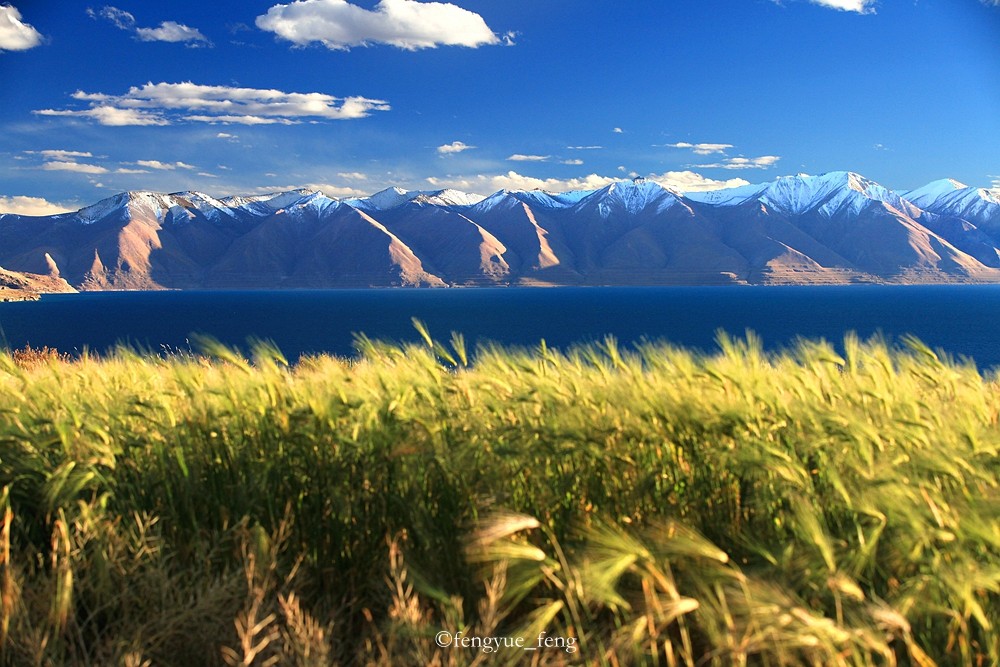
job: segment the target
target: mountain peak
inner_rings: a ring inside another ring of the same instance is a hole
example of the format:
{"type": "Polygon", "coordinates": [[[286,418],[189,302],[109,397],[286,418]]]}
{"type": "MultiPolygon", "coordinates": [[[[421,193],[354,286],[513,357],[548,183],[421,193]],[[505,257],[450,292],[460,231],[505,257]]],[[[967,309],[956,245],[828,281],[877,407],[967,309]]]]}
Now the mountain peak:
{"type": "Polygon", "coordinates": [[[940,179],[911,191],[902,193],[906,200],[920,208],[941,215],[945,215],[964,219],[978,226],[994,227],[1000,210],[1000,189],[991,189],[971,187],[953,179],[940,179]]]}
{"type": "Polygon", "coordinates": [[[873,201],[898,204],[900,198],[895,193],[881,185],[854,172],[846,171],[834,171],[815,176],[800,175],[780,177],[766,187],[758,198],[763,203],[778,211],[793,214],[801,214],[811,210],[816,210],[825,215],[831,215],[845,206],[854,212],[858,212],[873,201]]]}
{"type": "Polygon", "coordinates": [[[631,180],[615,181],[582,199],[580,205],[585,205],[586,202],[596,202],[599,214],[603,217],[609,217],[617,207],[630,214],[635,214],[656,203],[656,212],[664,210],[672,205],[679,199],[679,195],[655,182],[640,178],[631,180]]]}
{"type": "Polygon", "coordinates": [[[467,193],[457,190],[449,188],[430,192],[408,193],[411,194],[418,194],[410,200],[417,203],[443,206],[471,206],[486,198],[482,195],[467,193]]]}

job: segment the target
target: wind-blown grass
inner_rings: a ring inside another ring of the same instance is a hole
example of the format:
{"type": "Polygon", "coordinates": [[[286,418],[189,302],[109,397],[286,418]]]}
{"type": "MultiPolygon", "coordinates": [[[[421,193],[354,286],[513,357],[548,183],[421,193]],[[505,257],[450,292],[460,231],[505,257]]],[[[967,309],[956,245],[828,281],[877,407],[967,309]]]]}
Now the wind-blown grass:
{"type": "Polygon", "coordinates": [[[706,357],[657,344],[624,351],[613,342],[569,351],[479,349],[471,366],[460,336],[445,346],[426,336],[424,345],[392,346],[361,339],[359,360],[312,357],[293,366],[264,344],[247,360],[217,345],[204,356],[149,357],[122,350],[106,358],[0,360],[0,662],[13,665],[490,664],[501,662],[694,665],[996,664],[1000,659],[1000,387],[973,367],[944,360],[914,340],[902,351],[848,338],[842,355],[826,344],[806,342],[781,355],[765,355],[756,339],[720,339],[720,353],[706,357]],[[471,637],[559,637],[573,645],[533,652],[440,647],[434,639],[439,630],[471,637]]]}

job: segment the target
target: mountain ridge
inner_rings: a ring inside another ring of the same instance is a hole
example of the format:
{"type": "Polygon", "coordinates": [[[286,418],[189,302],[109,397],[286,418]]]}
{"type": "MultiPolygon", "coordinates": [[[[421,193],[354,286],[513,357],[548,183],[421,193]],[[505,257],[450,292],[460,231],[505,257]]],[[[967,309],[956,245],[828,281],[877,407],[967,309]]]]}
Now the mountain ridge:
{"type": "Polygon", "coordinates": [[[769,284],[1000,282],[1000,192],[943,179],[911,191],[894,191],[851,171],[788,176],[766,183],[700,193],[681,193],[643,179],[617,181],[600,189],[563,193],[503,189],[486,197],[450,189],[409,191],[391,187],[368,197],[335,198],[310,189],[216,197],[195,190],[166,194],[147,191],[122,192],[74,212],[38,217],[0,213],[0,266],[13,273],[60,278],[36,283],[79,289],[312,288],[413,286],[769,284]]]}

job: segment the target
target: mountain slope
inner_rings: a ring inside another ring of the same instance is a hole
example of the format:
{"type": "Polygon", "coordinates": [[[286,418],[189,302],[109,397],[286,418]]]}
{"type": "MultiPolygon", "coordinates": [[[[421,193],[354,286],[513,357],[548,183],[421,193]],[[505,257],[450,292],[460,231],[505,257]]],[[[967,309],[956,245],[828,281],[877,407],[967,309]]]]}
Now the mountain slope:
{"type": "Polygon", "coordinates": [[[116,195],[73,213],[39,217],[0,214],[0,264],[15,275],[32,274],[46,278],[42,289],[76,289],[301,288],[391,286],[757,284],[877,282],[1000,282],[1000,193],[945,179],[911,191],[895,192],[854,172],[844,171],[813,176],[799,175],[733,189],[683,195],[642,179],[615,182],[602,189],[578,192],[502,191],[485,198],[452,190],[416,191],[390,188],[369,197],[337,199],[309,190],[219,198],[193,191],[176,193],[130,192],[116,195]]]}

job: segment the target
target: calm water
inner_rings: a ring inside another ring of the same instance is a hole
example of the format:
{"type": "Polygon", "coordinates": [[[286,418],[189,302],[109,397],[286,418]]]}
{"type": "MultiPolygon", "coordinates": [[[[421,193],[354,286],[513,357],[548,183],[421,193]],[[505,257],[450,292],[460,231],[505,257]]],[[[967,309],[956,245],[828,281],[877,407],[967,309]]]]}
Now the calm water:
{"type": "Polygon", "coordinates": [[[384,340],[419,340],[410,317],[426,322],[434,336],[445,340],[451,331],[460,331],[472,342],[494,341],[510,345],[533,346],[543,339],[551,346],[564,347],[613,335],[626,344],[648,338],[711,351],[719,329],[741,336],[747,329],[755,331],[770,350],[789,345],[796,337],[823,338],[837,343],[851,330],[864,338],[880,332],[893,340],[908,332],[953,355],[972,357],[981,368],[1000,366],[1000,286],[847,286],[843,287],[735,287],[376,290],[108,293],[45,296],[38,302],[0,304],[0,340],[13,347],[47,345],[63,350],[104,350],[122,341],[156,351],[163,346],[187,349],[193,333],[207,334],[231,345],[244,345],[250,336],[274,341],[290,359],[311,351],[351,355],[356,331],[384,340]]]}

